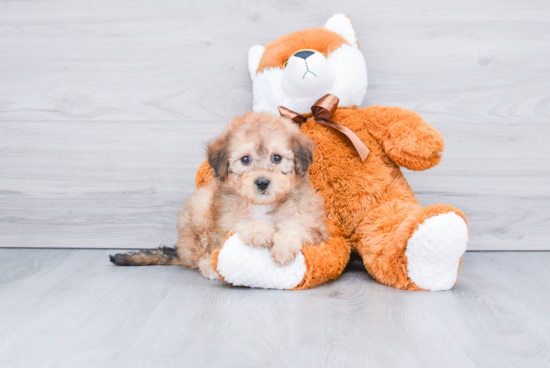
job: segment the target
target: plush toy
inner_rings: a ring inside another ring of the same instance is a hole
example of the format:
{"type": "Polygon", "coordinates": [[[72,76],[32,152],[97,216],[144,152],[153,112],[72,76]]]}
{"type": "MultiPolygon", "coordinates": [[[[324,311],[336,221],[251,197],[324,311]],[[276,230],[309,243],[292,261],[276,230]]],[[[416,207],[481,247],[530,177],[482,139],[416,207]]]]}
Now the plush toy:
{"type": "MultiPolygon", "coordinates": [[[[286,267],[277,267],[266,249],[256,249],[242,244],[236,233],[230,236],[221,248],[213,253],[212,262],[220,277],[231,284],[255,287],[290,289],[306,289],[338,277],[349,261],[351,251],[360,255],[368,272],[380,283],[406,290],[449,290],[456,282],[462,256],[466,249],[468,232],[464,213],[444,203],[421,208],[399,166],[418,171],[429,169],[440,163],[444,142],[439,133],[414,112],[400,108],[375,106],[364,108],[355,107],[363,102],[367,87],[367,72],[365,60],[360,51],[350,19],[342,14],[336,14],[327,21],[324,27],[303,30],[283,36],[264,46],[253,46],[249,53],[249,69],[253,82],[254,110],[281,113],[301,124],[301,129],[315,144],[314,161],[309,172],[312,184],[324,198],[330,239],[318,246],[305,245],[294,263],[286,267]]],[[[214,177],[212,171],[205,161],[198,170],[196,181],[199,187],[214,177]]]]}

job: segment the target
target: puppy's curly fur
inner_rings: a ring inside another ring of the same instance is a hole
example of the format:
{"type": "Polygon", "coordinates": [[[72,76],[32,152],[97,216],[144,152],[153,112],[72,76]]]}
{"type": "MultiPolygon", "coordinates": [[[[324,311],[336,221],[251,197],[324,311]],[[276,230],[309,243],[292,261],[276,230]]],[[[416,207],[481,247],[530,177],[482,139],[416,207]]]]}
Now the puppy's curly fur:
{"type": "Polygon", "coordinates": [[[307,171],[313,160],[313,143],[300,130],[298,126],[289,120],[266,113],[250,113],[233,119],[216,140],[209,144],[207,151],[208,162],[214,172],[215,180],[196,190],[188,200],[178,219],[179,238],[176,249],[164,247],[158,249],[112,255],[110,260],[117,265],[182,265],[192,268],[198,268],[205,278],[218,278],[211,266],[210,257],[213,250],[221,246],[225,238],[232,232],[238,233],[243,242],[252,246],[269,248],[278,266],[286,265],[292,262],[303,245],[317,245],[328,238],[322,199],[314,190],[310,184],[307,171]]]}

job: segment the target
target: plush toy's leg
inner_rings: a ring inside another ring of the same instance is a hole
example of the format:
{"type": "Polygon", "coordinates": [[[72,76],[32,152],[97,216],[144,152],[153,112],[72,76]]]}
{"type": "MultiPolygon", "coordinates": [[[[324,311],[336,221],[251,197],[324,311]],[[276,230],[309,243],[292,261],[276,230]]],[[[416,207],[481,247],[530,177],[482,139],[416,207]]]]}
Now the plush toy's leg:
{"type": "Polygon", "coordinates": [[[334,224],[327,224],[330,238],[318,246],[306,246],[302,248],[302,252],[305,258],[306,267],[306,272],[302,281],[294,290],[301,290],[310,288],[318,285],[330,280],[336,279],[343,271],[349,260],[351,252],[351,248],[349,244],[342,235],[341,231],[334,224]]]}
{"type": "Polygon", "coordinates": [[[468,234],[466,219],[461,211],[447,205],[435,205],[424,208],[414,202],[392,201],[377,208],[366,217],[358,228],[352,240],[368,271],[375,279],[384,284],[407,290],[449,290],[456,282],[462,255],[466,249],[468,234]]]}
{"type": "MultiPolygon", "coordinates": [[[[293,289],[307,289],[336,278],[342,273],[349,260],[351,251],[350,244],[344,239],[341,230],[336,226],[334,221],[327,221],[327,226],[329,234],[329,239],[318,246],[304,246],[302,249],[303,258],[306,268],[303,278],[293,289]]],[[[202,186],[213,178],[213,171],[205,160],[198,169],[196,177],[196,184],[197,188],[202,186]]],[[[211,263],[214,269],[222,280],[227,281],[224,277],[218,270],[218,265],[219,255],[222,248],[218,248],[213,253],[211,257],[211,263]]],[[[271,288],[274,284],[272,279],[270,283],[264,283],[260,280],[255,280],[255,282],[244,282],[239,285],[271,288]]],[[[254,260],[258,252],[245,252],[244,255],[254,260]]],[[[268,272],[269,268],[262,268],[261,266],[248,268],[268,272]]],[[[267,261],[261,255],[256,259],[258,263],[267,261]]],[[[230,257],[242,259],[240,254],[229,254],[230,257]]],[[[236,246],[231,249],[237,248],[242,250],[242,247],[236,246]]],[[[240,273],[247,272],[246,270],[240,269],[240,273]]],[[[248,279],[253,278],[253,275],[248,275],[248,279]]],[[[268,262],[265,266],[273,266],[268,262]]],[[[274,269],[276,272],[281,270],[274,269]]]]}
{"type": "Polygon", "coordinates": [[[304,246],[296,261],[292,264],[282,268],[276,267],[268,252],[264,249],[255,249],[242,244],[235,243],[236,239],[231,236],[225,243],[223,249],[223,260],[220,256],[222,248],[217,249],[212,253],[211,262],[214,269],[218,272],[220,279],[236,285],[253,287],[282,289],[289,288],[296,290],[307,289],[336,278],[342,273],[349,259],[351,250],[349,243],[344,239],[339,229],[335,225],[328,224],[329,239],[318,246],[304,246]],[[300,274],[298,280],[294,281],[296,274],[300,274]],[[242,261],[249,264],[238,264],[242,261]]]}

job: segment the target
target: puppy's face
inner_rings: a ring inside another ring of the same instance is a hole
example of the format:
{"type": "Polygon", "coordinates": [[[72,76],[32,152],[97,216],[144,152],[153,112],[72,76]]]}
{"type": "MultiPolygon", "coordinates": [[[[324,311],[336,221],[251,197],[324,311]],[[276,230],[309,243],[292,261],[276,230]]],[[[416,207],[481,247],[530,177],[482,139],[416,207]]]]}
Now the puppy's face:
{"type": "Polygon", "coordinates": [[[244,199],[253,204],[270,204],[279,200],[287,194],[306,173],[313,158],[313,143],[300,130],[298,126],[289,120],[265,113],[249,113],[243,116],[235,118],[224,131],[220,137],[209,145],[207,151],[208,161],[218,179],[237,193],[244,199]]]}

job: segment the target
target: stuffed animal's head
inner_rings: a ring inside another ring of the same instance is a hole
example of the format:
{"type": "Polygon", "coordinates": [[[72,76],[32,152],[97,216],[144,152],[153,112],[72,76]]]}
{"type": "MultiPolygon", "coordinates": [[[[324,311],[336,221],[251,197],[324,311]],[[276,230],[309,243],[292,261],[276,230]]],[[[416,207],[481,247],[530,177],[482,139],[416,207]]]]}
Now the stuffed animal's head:
{"type": "Polygon", "coordinates": [[[248,62],[253,84],[253,111],[265,111],[278,114],[277,106],[283,106],[299,113],[308,113],[312,104],[327,93],[335,94],[340,100],[339,107],[347,107],[362,104],[367,88],[367,69],[363,55],[358,49],[358,44],[350,19],[342,14],[336,14],[327,21],[324,27],[308,29],[285,35],[266,45],[257,45],[250,48],[248,62]]]}

